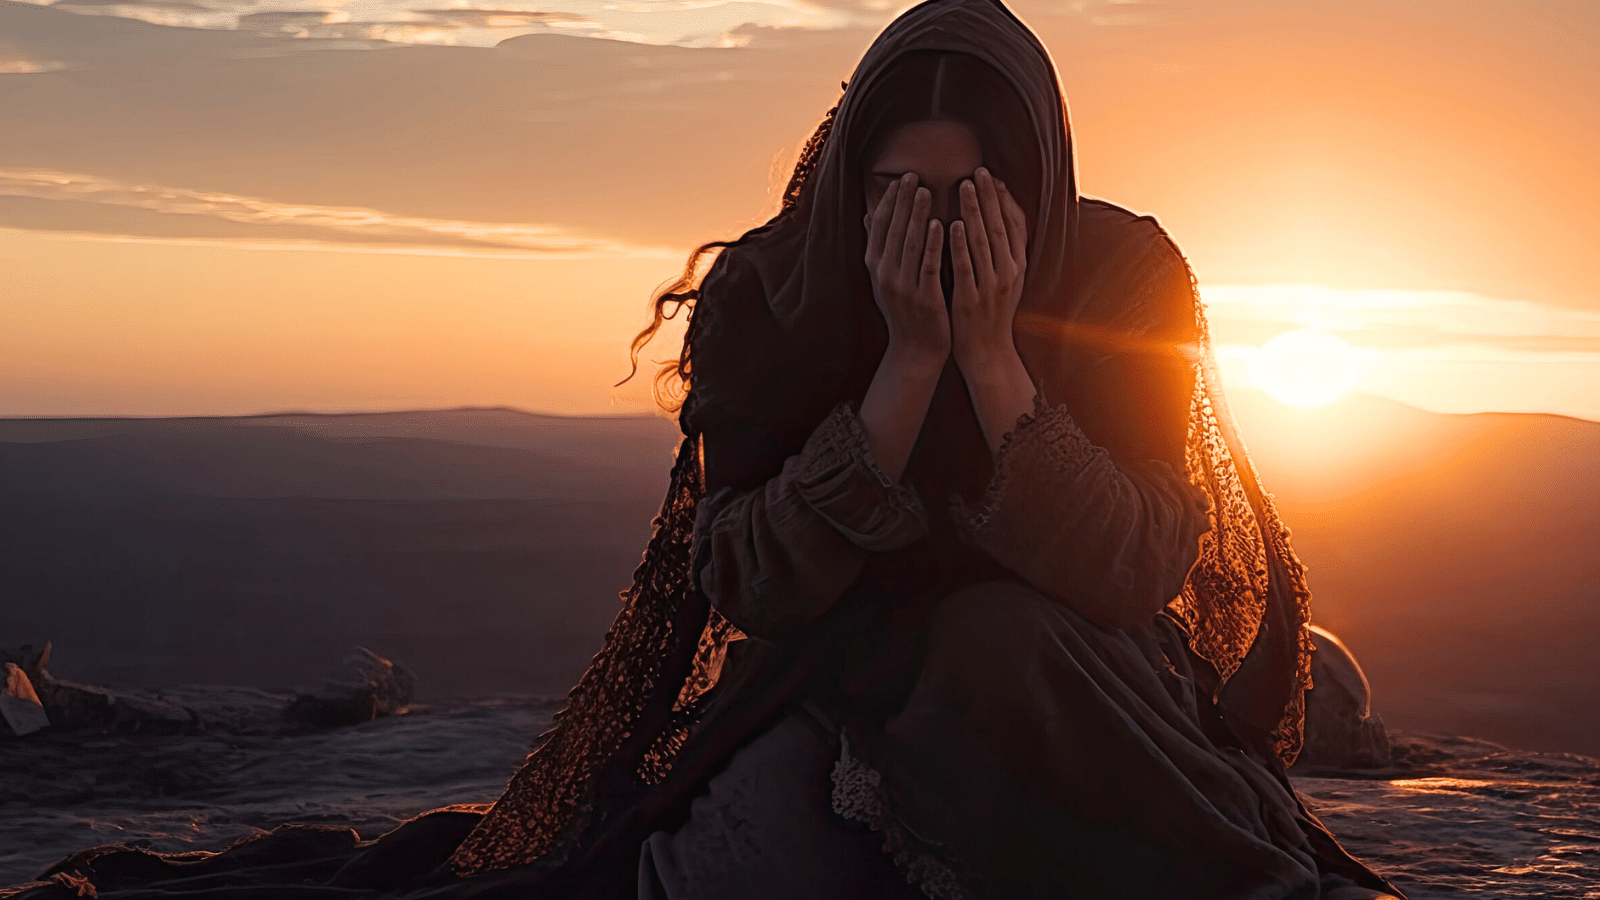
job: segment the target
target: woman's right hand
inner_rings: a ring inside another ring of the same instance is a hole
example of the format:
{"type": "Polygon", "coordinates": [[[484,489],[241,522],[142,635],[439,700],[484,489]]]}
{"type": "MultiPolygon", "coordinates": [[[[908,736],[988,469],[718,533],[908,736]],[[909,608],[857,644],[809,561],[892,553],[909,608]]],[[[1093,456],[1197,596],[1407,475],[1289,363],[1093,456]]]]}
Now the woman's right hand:
{"type": "Polygon", "coordinates": [[[930,217],[932,201],[929,189],[918,187],[915,173],[908,173],[892,183],[867,218],[868,241],[865,259],[876,303],[887,324],[889,335],[889,356],[942,365],[952,349],[949,317],[940,283],[941,255],[944,237],[942,223],[930,217]]]}

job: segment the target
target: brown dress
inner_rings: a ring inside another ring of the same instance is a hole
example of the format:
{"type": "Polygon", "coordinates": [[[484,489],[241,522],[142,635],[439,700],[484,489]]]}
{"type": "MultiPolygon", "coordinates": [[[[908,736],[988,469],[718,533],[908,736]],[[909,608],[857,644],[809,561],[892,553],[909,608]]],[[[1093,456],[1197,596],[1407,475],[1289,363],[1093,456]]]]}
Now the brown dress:
{"type": "Polygon", "coordinates": [[[804,707],[746,746],[695,802],[687,822],[646,842],[641,896],[684,897],[884,896],[885,857],[930,897],[1317,897],[1324,879],[1308,832],[1321,833],[1272,766],[1230,738],[1210,700],[1216,677],[1186,649],[1185,635],[1162,609],[1180,593],[1207,524],[1207,499],[1183,474],[1183,441],[1193,377],[1181,346],[1194,338],[1187,267],[1155,223],[1106,204],[1085,203],[1084,232],[1123,245],[1099,275],[1105,290],[1124,292],[1118,331],[1136,351],[1107,354],[1070,375],[1084,420],[1042,396],[991,461],[958,371],[947,366],[903,482],[897,485],[876,468],[862,426],[848,404],[840,404],[771,478],[752,486],[729,485],[724,472],[748,479],[713,428],[703,433],[708,494],[698,510],[695,553],[702,586],[716,608],[758,645],[815,647],[804,707]],[[871,845],[886,851],[876,864],[861,851],[871,845]]]}

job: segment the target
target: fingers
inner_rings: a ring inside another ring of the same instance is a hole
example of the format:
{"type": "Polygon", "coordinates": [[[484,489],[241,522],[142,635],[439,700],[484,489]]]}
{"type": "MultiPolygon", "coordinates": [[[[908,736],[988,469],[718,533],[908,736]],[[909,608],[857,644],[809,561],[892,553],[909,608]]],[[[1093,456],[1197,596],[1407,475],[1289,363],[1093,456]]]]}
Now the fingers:
{"type": "Polygon", "coordinates": [[[869,265],[875,265],[882,255],[886,240],[890,219],[895,206],[895,200],[900,188],[900,180],[891,183],[878,203],[867,215],[868,240],[866,258],[869,265]]]}
{"type": "Polygon", "coordinates": [[[927,223],[931,212],[932,200],[931,192],[927,188],[917,187],[913,196],[903,244],[900,251],[901,267],[916,265],[923,251],[926,241],[927,223]]]}
{"type": "Polygon", "coordinates": [[[1027,232],[1025,215],[1021,207],[1010,193],[1004,182],[997,182],[1001,196],[1002,208],[1006,224],[1006,232],[1010,245],[1010,250],[1013,261],[1020,268],[1025,264],[1026,254],[1027,232]]]}
{"type": "Polygon", "coordinates": [[[974,298],[977,292],[973,261],[969,246],[968,229],[965,220],[958,220],[951,223],[950,230],[952,269],[955,279],[955,297],[960,298],[974,298]]]}
{"type": "Polygon", "coordinates": [[[961,210],[961,218],[964,224],[964,235],[974,270],[980,281],[987,281],[986,274],[993,272],[993,262],[988,241],[986,237],[986,223],[979,199],[977,185],[971,180],[963,181],[959,189],[961,210]]]}
{"type": "Polygon", "coordinates": [[[906,173],[897,183],[900,189],[895,196],[895,200],[885,240],[885,251],[892,266],[898,266],[903,259],[907,228],[910,222],[916,187],[916,177],[914,173],[906,173]]]}
{"type": "Polygon", "coordinates": [[[925,228],[926,236],[922,252],[922,257],[919,275],[919,287],[925,287],[931,284],[937,285],[940,275],[943,240],[943,228],[938,219],[930,219],[925,228]]]}
{"type": "Polygon", "coordinates": [[[1007,229],[997,185],[990,172],[985,168],[980,167],[975,174],[975,190],[983,218],[983,223],[991,258],[998,269],[1000,263],[1010,261],[999,259],[1004,255],[1008,255],[1011,247],[1007,234],[1007,229]]]}

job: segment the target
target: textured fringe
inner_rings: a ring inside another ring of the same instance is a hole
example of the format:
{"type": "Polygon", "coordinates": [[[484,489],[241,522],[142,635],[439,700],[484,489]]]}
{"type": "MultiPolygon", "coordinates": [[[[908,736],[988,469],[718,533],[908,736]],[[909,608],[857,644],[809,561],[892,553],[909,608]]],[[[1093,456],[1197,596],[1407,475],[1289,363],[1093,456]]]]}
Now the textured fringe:
{"type": "Polygon", "coordinates": [[[885,808],[881,774],[851,754],[845,732],[839,734],[841,754],[832,771],[832,803],[834,811],[846,819],[864,823],[883,838],[883,851],[904,875],[909,883],[917,887],[932,900],[972,900],[955,872],[922,841],[916,838],[902,822],[885,808]]]}

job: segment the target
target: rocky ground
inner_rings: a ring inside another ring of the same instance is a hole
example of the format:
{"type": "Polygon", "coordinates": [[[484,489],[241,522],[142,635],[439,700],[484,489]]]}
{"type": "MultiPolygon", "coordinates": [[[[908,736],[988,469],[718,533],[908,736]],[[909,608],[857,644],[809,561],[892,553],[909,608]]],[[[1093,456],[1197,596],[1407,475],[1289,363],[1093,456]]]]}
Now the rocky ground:
{"type": "MultiPolygon", "coordinates": [[[[25,881],[67,853],[93,843],[122,842],[163,850],[214,849],[253,831],[290,820],[344,824],[371,838],[418,812],[448,803],[491,802],[555,708],[541,698],[505,696],[412,707],[407,713],[347,728],[290,734],[44,732],[0,744],[0,884],[25,881]]],[[[1383,770],[1322,770],[1296,774],[1298,787],[1351,850],[1391,875],[1416,900],[1468,893],[1507,898],[1600,898],[1600,761],[1581,756],[1517,751],[1478,741],[1399,733],[1394,736],[1395,764],[1383,770]]]]}

